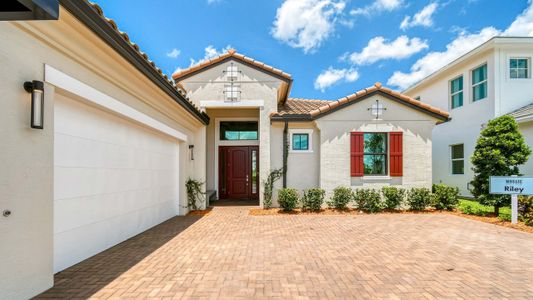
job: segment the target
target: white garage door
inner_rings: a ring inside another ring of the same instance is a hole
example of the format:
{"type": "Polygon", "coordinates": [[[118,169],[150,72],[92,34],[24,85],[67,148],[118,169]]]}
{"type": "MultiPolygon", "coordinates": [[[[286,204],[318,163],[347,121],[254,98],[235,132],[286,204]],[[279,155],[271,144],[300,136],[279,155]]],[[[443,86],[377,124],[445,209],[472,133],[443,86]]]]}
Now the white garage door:
{"type": "Polygon", "coordinates": [[[177,140],[94,107],[87,105],[72,97],[56,94],[55,100],[54,187],[54,272],[60,271],[102,251],[178,214],[179,205],[178,201],[179,157],[177,140]]]}

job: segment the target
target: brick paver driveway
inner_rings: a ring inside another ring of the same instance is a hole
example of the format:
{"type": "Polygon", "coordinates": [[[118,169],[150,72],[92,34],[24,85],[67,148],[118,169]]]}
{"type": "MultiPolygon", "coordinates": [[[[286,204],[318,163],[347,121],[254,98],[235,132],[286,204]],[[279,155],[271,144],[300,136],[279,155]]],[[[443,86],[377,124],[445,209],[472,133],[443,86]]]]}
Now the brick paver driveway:
{"type": "Polygon", "coordinates": [[[533,235],[509,229],[449,215],[370,215],[348,216],[249,216],[246,207],[215,207],[210,215],[202,217],[177,217],[56,275],[55,287],[39,296],[43,298],[134,298],[264,298],[268,297],[289,298],[467,298],[492,298],[533,299],[533,235]]]}

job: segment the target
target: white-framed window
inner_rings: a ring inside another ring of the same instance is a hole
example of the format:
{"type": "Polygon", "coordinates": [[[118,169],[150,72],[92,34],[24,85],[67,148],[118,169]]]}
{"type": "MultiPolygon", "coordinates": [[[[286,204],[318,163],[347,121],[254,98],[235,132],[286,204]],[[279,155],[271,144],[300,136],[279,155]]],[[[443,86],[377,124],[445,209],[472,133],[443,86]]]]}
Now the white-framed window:
{"type": "Polygon", "coordinates": [[[454,175],[463,175],[464,173],[464,144],[456,144],[450,146],[451,160],[451,174],[454,175]]]}
{"type": "Polygon", "coordinates": [[[224,92],[226,101],[235,102],[239,100],[241,91],[240,90],[240,86],[236,85],[227,85],[229,86],[225,86],[225,90],[224,92]]]}
{"type": "Polygon", "coordinates": [[[289,152],[300,153],[313,153],[312,142],[313,129],[289,129],[289,152]]]}
{"type": "Polygon", "coordinates": [[[484,65],[472,70],[471,74],[472,82],[472,98],[473,102],[487,98],[488,90],[487,84],[488,78],[487,68],[487,64],[484,65]]]}
{"type": "Polygon", "coordinates": [[[452,109],[457,108],[463,106],[463,77],[462,75],[450,81],[450,104],[452,109]]]}
{"type": "Polygon", "coordinates": [[[527,58],[510,58],[509,63],[509,75],[511,79],[525,79],[529,78],[529,59],[527,58]]]}
{"type": "Polygon", "coordinates": [[[236,81],[238,78],[239,71],[237,66],[232,64],[233,65],[228,66],[226,70],[226,74],[228,82],[229,81],[236,81]]]}

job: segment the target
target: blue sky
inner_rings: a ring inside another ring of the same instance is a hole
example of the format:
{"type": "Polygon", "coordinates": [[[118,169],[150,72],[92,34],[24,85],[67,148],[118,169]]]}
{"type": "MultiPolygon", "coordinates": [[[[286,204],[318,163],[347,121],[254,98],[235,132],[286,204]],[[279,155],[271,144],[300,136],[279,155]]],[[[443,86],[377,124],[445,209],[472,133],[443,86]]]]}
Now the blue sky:
{"type": "Polygon", "coordinates": [[[291,97],[337,99],[379,81],[395,89],[402,90],[495,35],[521,36],[533,34],[533,9],[529,0],[442,0],[438,1],[414,0],[188,0],[92,0],[102,7],[106,16],[115,20],[121,30],[127,32],[133,42],[137,43],[162,70],[169,75],[179,68],[184,68],[232,47],[243,54],[264,62],[291,74],[294,80],[291,97]]]}

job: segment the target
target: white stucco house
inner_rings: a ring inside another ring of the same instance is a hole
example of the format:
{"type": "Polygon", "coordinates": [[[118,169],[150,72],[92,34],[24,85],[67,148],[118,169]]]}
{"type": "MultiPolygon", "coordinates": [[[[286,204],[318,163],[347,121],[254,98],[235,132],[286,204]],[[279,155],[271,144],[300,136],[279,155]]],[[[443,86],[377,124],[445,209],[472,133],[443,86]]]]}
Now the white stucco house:
{"type": "Polygon", "coordinates": [[[288,168],[284,183],[299,190],[320,186],[330,193],[333,188],[343,185],[355,188],[394,185],[406,187],[431,187],[432,133],[436,124],[446,122],[449,116],[446,111],[388,89],[379,83],[335,101],[290,98],[293,80],[288,74],[231,50],[221,56],[173,75],[173,79],[167,78],[112,20],[105,18],[100,7],[82,0],[60,2],[58,20],[0,22],[0,87],[3,99],[0,103],[0,164],[0,240],[0,299],[28,299],[53,286],[53,275],[168,219],[188,212],[184,183],[190,177],[205,183],[213,198],[262,201],[263,180],[271,170],[282,168],[285,150],[288,168]]]}
{"type": "Polygon", "coordinates": [[[449,116],[446,112],[383,87],[380,83],[335,101],[289,98],[292,78],[286,73],[229,49],[227,53],[203,63],[175,73],[172,78],[186,91],[189,98],[210,116],[211,121],[207,128],[206,157],[207,173],[206,177],[207,189],[213,191],[221,199],[261,199],[261,178],[266,178],[271,170],[282,168],[285,148],[287,152],[287,174],[284,185],[301,190],[316,187],[324,188],[328,195],[336,186],[365,187],[379,187],[385,185],[400,185],[406,187],[431,187],[431,133],[436,124],[446,121],[449,116]]]}
{"type": "MultiPolygon", "coordinates": [[[[533,82],[531,70],[531,63],[533,55],[533,37],[495,37],[457,59],[403,92],[411,97],[450,113],[450,121],[436,127],[433,132],[433,181],[459,187],[462,195],[470,196],[468,184],[473,178],[472,166],[470,162],[480,131],[489,120],[507,114],[515,117],[528,144],[533,147],[533,112],[531,104],[533,104],[533,82]]],[[[533,159],[521,168],[522,174],[533,175],[533,159]]]]}

